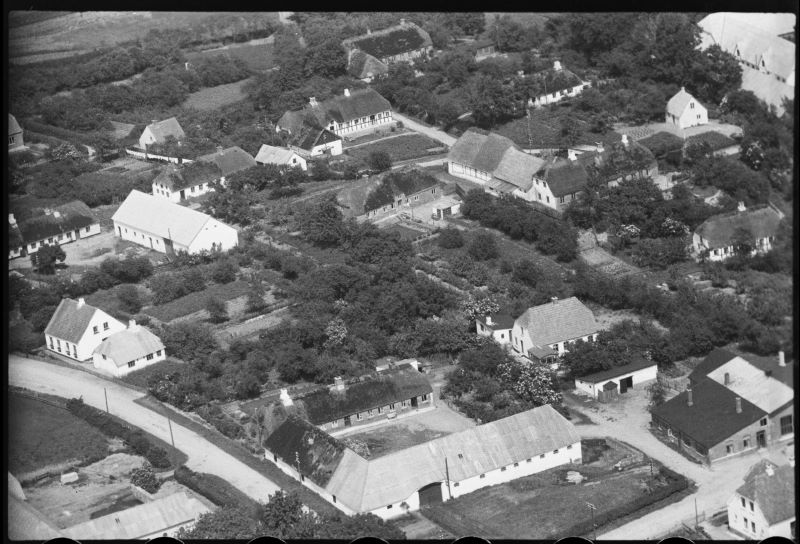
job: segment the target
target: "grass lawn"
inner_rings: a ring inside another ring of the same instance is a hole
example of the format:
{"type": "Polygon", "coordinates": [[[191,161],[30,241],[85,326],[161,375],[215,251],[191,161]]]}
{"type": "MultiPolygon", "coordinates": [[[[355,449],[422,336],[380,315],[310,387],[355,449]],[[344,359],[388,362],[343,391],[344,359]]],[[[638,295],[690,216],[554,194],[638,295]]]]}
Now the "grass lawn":
{"type": "MultiPolygon", "coordinates": [[[[568,106],[554,105],[532,110],[530,125],[533,148],[552,147],[559,147],[562,141],[561,130],[561,119],[569,115],[572,108],[568,106]]],[[[528,136],[528,120],[523,117],[497,127],[494,131],[509,138],[524,149],[530,147],[528,136]]],[[[590,145],[600,141],[607,147],[614,143],[621,141],[621,135],[613,131],[609,131],[605,134],[590,132],[588,123],[578,120],[581,131],[576,143],[590,145]]]]}
{"type": "Polygon", "coordinates": [[[130,318],[131,314],[122,310],[120,301],[117,294],[122,285],[134,285],[138,289],[141,299],[146,303],[149,299],[149,294],[146,289],[136,284],[120,284],[109,289],[99,290],[85,297],[88,304],[102,309],[114,317],[124,321],[130,318]]]}
{"type": "Polygon", "coordinates": [[[576,523],[591,522],[591,513],[586,505],[587,501],[597,506],[596,516],[635,501],[643,501],[648,495],[648,485],[655,489],[666,486],[666,482],[660,479],[651,479],[648,464],[618,472],[611,470],[611,462],[619,457],[620,452],[614,447],[607,449],[601,444],[591,443],[583,446],[589,465],[565,465],[506,483],[482,489],[423,511],[424,515],[458,536],[474,535],[490,538],[531,539],[553,539],[572,535],[566,534],[576,523]],[[567,471],[578,471],[587,479],[581,484],[568,483],[565,478],[567,471]]]}
{"type": "Polygon", "coordinates": [[[347,152],[349,156],[365,161],[371,152],[385,151],[391,156],[393,162],[397,162],[410,159],[422,157],[433,154],[441,153],[442,144],[420,134],[403,134],[403,135],[348,149],[347,152]],[[435,148],[439,151],[434,152],[428,151],[435,148]]]}
{"type": "Polygon", "coordinates": [[[155,374],[166,373],[170,373],[183,370],[187,367],[186,363],[182,361],[168,357],[166,360],[158,363],[130,373],[120,379],[129,384],[147,389],[149,378],[155,374]]]}
{"type": "Polygon", "coordinates": [[[25,396],[11,393],[8,397],[9,402],[8,467],[12,473],[18,474],[43,468],[47,466],[72,460],[97,459],[104,457],[108,452],[108,441],[104,435],[87,423],[73,416],[68,411],[25,396]]]}
{"type": "Polygon", "coordinates": [[[249,285],[246,281],[239,280],[226,284],[214,284],[201,291],[192,293],[162,305],[146,307],[141,311],[163,322],[168,322],[180,317],[200,311],[205,308],[206,301],[209,296],[214,296],[223,301],[228,301],[246,295],[249,290],[249,285]]]}
{"type": "Polygon", "coordinates": [[[272,44],[251,44],[249,45],[233,45],[225,49],[208,50],[186,54],[187,60],[192,61],[200,58],[218,55],[224,55],[230,58],[236,58],[241,60],[246,64],[249,69],[256,71],[263,71],[268,70],[274,67],[274,50],[272,44]]]}
{"type": "Polygon", "coordinates": [[[194,108],[200,110],[212,110],[244,100],[247,97],[243,90],[244,85],[250,80],[245,79],[237,82],[202,89],[189,95],[183,105],[185,107],[194,108]]]}

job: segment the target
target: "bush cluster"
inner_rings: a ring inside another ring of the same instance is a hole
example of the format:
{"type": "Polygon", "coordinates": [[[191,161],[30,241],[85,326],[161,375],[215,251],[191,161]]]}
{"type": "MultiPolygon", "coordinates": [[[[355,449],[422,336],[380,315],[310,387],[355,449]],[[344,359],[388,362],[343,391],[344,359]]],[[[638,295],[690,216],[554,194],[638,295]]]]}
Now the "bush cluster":
{"type": "Polygon", "coordinates": [[[215,475],[195,472],[184,466],[180,466],[175,471],[174,475],[177,482],[202,495],[215,504],[221,507],[229,506],[236,507],[244,507],[255,511],[256,503],[248,496],[225,480],[215,475]]]}

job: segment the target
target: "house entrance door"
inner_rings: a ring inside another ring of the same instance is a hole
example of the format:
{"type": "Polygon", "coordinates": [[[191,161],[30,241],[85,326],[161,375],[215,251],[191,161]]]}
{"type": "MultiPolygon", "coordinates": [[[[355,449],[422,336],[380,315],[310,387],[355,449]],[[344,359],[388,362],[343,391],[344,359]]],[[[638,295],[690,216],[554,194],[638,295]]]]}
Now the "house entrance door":
{"type": "Polygon", "coordinates": [[[419,503],[421,508],[431,505],[438,504],[443,502],[442,491],[440,482],[436,482],[425,486],[419,489],[418,493],[419,495],[419,503]]]}
{"type": "Polygon", "coordinates": [[[412,399],[411,397],[411,406],[415,408],[418,406],[417,397],[413,397],[412,399]]]}
{"type": "Polygon", "coordinates": [[[344,423],[345,427],[348,427],[352,425],[351,418],[351,416],[346,416],[344,419],[344,423]]]}
{"type": "Polygon", "coordinates": [[[765,431],[757,431],[756,436],[757,444],[758,448],[765,448],[766,446],[766,438],[765,431]]]}
{"type": "Polygon", "coordinates": [[[185,195],[185,190],[181,190],[179,194],[180,194],[180,200],[185,200],[186,196],[185,195]]]}
{"type": "Polygon", "coordinates": [[[628,389],[632,389],[633,387],[633,380],[632,376],[624,379],[620,380],[620,391],[621,393],[625,393],[628,389]]]}

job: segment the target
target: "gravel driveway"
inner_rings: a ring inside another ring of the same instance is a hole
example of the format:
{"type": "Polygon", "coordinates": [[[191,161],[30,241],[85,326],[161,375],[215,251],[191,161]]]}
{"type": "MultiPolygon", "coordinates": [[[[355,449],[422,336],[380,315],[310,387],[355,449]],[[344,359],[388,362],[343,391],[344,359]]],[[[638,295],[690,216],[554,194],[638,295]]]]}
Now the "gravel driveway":
{"type": "MultiPolygon", "coordinates": [[[[105,410],[104,387],[107,391],[110,413],[119,417],[169,443],[171,434],[165,417],[133,402],[144,395],[131,389],[84,372],[10,354],[9,359],[9,384],[68,398],[82,397],[85,403],[105,410]]],[[[218,448],[197,434],[173,422],[171,423],[175,445],[188,456],[187,467],[195,471],[214,474],[226,480],[255,500],[264,502],[280,488],[275,483],[218,448]]]]}

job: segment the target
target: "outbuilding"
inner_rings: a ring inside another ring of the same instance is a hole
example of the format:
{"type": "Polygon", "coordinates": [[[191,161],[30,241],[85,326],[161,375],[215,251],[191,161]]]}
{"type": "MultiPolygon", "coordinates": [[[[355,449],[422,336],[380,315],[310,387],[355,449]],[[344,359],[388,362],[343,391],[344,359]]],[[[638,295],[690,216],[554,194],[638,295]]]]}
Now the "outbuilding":
{"type": "Polygon", "coordinates": [[[657,378],[657,364],[644,358],[641,358],[629,364],[608,369],[575,379],[575,385],[576,389],[583,391],[602,402],[607,402],[614,399],[617,394],[625,394],[628,390],[636,388],[642,384],[651,382],[657,378]]]}

